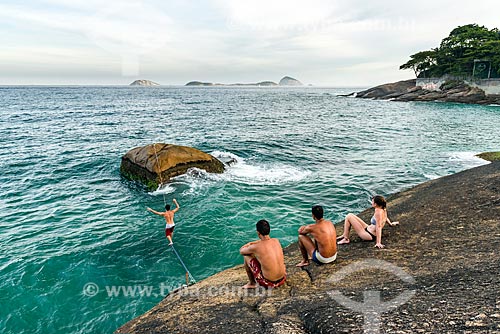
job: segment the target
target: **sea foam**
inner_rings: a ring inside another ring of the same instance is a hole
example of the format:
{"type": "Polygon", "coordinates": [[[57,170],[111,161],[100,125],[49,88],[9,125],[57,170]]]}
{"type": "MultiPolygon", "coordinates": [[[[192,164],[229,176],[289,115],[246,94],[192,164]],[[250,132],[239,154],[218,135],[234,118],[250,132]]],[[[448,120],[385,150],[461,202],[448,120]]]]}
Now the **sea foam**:
{"type": "Polygon", "coordinates": [[[470,168],[482,165],[488,164],[489,162],[476,156],[476,154],[478,154],[481,152],[453,152],[449,154],[449,161],[461,163],[470,168]]]}
{"type": "Polygon", "coordinates": [[[187,173],[176,177],[172,179],[172,183],[166,184],[167,189],[162,192],[157,190],[152,194],[164,194],[173,192],[178,185],[188,185],[190,189],[184,190],[183,195],[193,195],[202,193],[214,183],[221,182],[245,184],[246,185],[278,185],[293,182],[298,182],[311,175],[311,172],[291,165],[279,163],[268,163],[250,162],[243,158],[233,153],[224,151],[212,151],[211,155],[225,162],[231,161],[232,163],[226,167],[225,172],[221,174],[209,173],[204,170],[196,168],[189,169],[187,173]]]}
{"type": "Polygon", "coordinates": [[[217,158],[228,157],[235,160],[236,163],[227,168],[224,174],[218,176],[225,181],[241,183],[253,185],[274,185],[292,182],[297,182],[302,180],[309,176],[311,172],[307,170],[301,169],[291,165],[279,163],[271,163],[247,162],[247,160],[232,153],[228,152],[215,151],[210,153],[217,158]]]}

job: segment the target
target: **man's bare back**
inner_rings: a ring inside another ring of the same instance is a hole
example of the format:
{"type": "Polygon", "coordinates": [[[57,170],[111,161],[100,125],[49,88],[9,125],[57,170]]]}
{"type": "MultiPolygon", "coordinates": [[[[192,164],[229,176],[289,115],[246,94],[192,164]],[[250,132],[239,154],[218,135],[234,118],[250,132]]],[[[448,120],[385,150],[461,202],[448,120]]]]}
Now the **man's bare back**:
{"type": "Polygon", "coordinates": [[[275,288],[283,285],[286,279],[286,268],[285,268],[283,251],[279,240],[269,237],[270,229],[269,223],[265,220],[260,220],[256,225],[257,234],[260,240],[247,243],[240,248],[240,253],[244,258],[244,266],[248,276],[249,282],[242,288],[256,288],[257,284],[266,288],[275,288]]]}
{"type": "Polygon", "coordinates": [[[324,219],[317,223],[308,225],[310,233],[314,238],[318,250],[322,256],[327,257],[333,256],[337,252],[336,235],[336,231],[333,224],[329,221],[324,219]]]}
{"type": "Polygon", "coordinates": [[[323,208],[317,205],[312,207],[312,217],[316,223],[300,227],[298,231],[299,235],[298,241],[303,260],[296,266],[301,267],[309,265],[309,258],[319,265],[334,262],[337,254],[336,231],[334,225],[329,221],[323,218],[323,208]],[[310,234],[314,239],[314,241],[307,235],[310,234]]]}
{"type": "Polygon", "coordinates": [[[251,251],[253,256],[258,260],[261,265],[262,272],[265,278],[273,281],[279,279],[283,277],[286,270],[284,263],[284,257],[281,245],[278,239],[272,238],[261,240],[256,241],[245,250],[251,251]]]}
{"type": "Polygon", "coordinates": [[[165,219],[167,227],[168,225],[173,226],[175,225],[174,220],[174,214],[176,214],[172,211],[165,211],[167,212],[163,212],[162,214],[165,219]]]}
{"type": "Polygon", "coordinates": [[[172,210],[170,210],[170,205],[166,204],[165,207],[166,211],[164,212],[159,212],[152,209],[148,207],[147,210],[157,215],[163,216],[165,218],[166,226],[165,225],[166,232],[166,236],[169,241],[169,245],[172,245],[173,243],[172,239],[173,235],[174,226],[175,226],[174,220],[174,216],[177,211],[178,211],[180,207],[176,199],[173,199],[173,201],[176,206],[176,208],[172,210]]]}

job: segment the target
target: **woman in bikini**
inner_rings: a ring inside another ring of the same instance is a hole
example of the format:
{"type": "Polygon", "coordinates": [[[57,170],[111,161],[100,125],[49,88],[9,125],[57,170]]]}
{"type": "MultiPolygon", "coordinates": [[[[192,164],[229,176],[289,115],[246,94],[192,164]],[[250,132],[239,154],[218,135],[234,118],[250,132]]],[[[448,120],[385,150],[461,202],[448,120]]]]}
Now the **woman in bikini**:
{"type": "Polygon", "coordinates": [[[376,210],[370,221],[370,226],[357,216],[351,213],[346,216],[344,226],[344,231],[342,236],[338,238],[338,245],[350,243],[349,236],[351,226],[363,241],[376,241],[375,247],[382,248],[385,246],[381,243],[382,230],[386,222],[391,226],[399,224],[399,222],[391,222],[388,217],[386,207],[387,203],[384,197],[377,195],[372,198],[372,207],[376,210]]]}

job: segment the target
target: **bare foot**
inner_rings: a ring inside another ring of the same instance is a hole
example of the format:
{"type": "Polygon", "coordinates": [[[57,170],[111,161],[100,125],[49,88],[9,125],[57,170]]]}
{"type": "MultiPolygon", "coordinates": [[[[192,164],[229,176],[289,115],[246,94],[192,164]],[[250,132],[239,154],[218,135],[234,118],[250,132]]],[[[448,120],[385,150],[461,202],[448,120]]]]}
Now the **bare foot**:
{"type": "Polygon", "coordinates": [[[344,238],[338,242],[338,245],[347,244],[351,243],[350,242],[350,240],[346,238],[344,238]]]}
{"type": "Polygon", "coordinates": [[[310,264],[309,261],[302,261],[295,266],[297,267],[301,267],[308,266],[310,264]]]}
{"type": "Polygon", "coordinates": [[[244,289],[253,289],[257,288],[257,284],[255,283],[248,283],[243,286],[241,287],[244,289]]]}
{"type": "Polygon", "coordinates": [[[338,241],[344,239],[344,236],[343,235],[338,237],[335,239],[338,241]]]}

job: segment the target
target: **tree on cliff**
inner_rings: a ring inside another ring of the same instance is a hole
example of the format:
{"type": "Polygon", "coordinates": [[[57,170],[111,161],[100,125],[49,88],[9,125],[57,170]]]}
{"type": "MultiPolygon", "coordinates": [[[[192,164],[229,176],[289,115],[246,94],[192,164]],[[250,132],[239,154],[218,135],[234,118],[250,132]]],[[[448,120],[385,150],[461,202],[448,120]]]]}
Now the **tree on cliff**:
{"type": "Polygon", "coordinates": [[[410,61],[400,66],[400,69],[412,69],[417,77],[421,76],[426,77],[426,72],[431,68],[437,64],[436,60],[437,56],[436,50],[429,51],[422,51],[410,56],[410,61]]]}
{"type": "Polygon", "coordinates": [[[417,77],[439,77],[447,74],[455,76],[500,77],[500,31],[496,28],[490,30],[483,26],[479,26],[476,24],[470,24],[455,28],[450,32],[449,36],[443,39],[439,47],[428,51],[422,51],[410,56],[410,60],[406,63],[400,66],[400,69],[410,69],[414,70],[417,77]]]}

